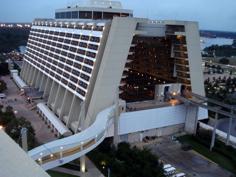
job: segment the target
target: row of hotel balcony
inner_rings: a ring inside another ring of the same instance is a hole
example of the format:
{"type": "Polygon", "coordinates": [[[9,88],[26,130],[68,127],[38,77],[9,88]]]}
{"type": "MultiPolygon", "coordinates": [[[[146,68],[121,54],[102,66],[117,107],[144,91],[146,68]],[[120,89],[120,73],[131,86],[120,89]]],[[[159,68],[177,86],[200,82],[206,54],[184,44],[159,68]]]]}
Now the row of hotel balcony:
{"type": "Polygon", "coordinates": [[[42,26],[55,27],[64,28],[79,29],[83,30],[98,31],[103,31],[104,29],[105,23],[88,23],[80,22],[74,21],[76,22],[72,22],[64,21],[66,22],[53,20],[46,21],[48,20],[37,20],[33,22],[34,27],[35,26],[42,26]]]}

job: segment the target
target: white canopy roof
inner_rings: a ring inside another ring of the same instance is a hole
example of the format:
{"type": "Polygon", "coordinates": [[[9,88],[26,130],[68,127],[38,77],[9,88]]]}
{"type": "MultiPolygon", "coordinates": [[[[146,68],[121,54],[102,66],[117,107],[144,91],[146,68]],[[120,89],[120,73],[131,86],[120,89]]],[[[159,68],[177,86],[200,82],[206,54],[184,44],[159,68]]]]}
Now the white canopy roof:
{"type": "Polygon", "coordinates": [[[18,75],[18,73],[13,73],[12,75],[13,79],[19,88],[21,89],[28,86],[26,84],[18,75]]]}
{"type": "Polygon", "coordinates": [[[38,102],[37,107],[46,117],[57,130],[61,135],[69,135],[73,134],[71,132],[59,119],[44,103],[39,103],[38,102]]]}

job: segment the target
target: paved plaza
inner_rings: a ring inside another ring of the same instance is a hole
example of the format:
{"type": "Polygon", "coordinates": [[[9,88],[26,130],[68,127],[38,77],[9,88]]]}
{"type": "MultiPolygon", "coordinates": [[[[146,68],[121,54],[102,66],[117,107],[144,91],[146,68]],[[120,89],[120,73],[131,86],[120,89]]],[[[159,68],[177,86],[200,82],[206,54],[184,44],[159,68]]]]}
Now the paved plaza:
{"type": "Polygon", "coordinates": [[[1,104],[3,104],[5,106],[9,105],[9,106],[13,107],[14,112],[15,112],[17,117],[23,117],[30,121],[32,125],[35,130],[37,140],[40,144],[52,141],[53,140],[57,138],[54,135],[44,122],[39,116],[36,112],[35,110],[30,110],[30,106],[31,107],[26,101],[26,99],[24,96],[20,96],[20,92],[19,90],[13,81],[13,80],[10,79],[10,76],[5,76],[1,78],[6,82],[7,86],[7,91],[5,92],[7,96],[7,98],[3,100],[1,100],[1,104]]]}

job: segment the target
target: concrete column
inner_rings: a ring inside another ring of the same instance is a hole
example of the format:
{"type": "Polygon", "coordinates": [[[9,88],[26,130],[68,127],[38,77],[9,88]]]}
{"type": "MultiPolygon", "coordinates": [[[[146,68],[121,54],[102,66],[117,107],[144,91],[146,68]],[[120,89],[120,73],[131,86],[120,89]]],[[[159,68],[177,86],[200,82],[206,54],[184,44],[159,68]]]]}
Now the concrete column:
{"type": "Polygon", "coordinates": [[[26,63],[27,65],[26,61],[23,61],[22,68],[20,73],[20,77],[23,78],[26,68],[26,63]]]}
{"type": "Polygon", "coordinates": [[[215,113],[215,121],[214,130],[213,128],[211,143],[210,148],[210,150],[211,152],[215,144],[216,132],[218,121],[218,113],[215,113]]]}
{"type": "Polygon", "coordinates": [[[81,156],[80,159],[80,171],[82,175],[82,177],[85,177],[86,167],[86,157],[85,156],[81,156]]]}
{"type": "Polygon", "coordinates": [[[58,116],[60,115],[60,111],[62,103],[63,100],[62,100],[64,97],[66,90],[63,86],[59,86],[58,93],[57,91],[57,96],[55,100],[55,104],[54,111],[55,112],[59,115],[58,116]]]}
{"type": "Polygon", "coordinates": [[[113,142],[116,148],[117,148],[118,144],[120,140],[119,135],[119,121],[120,113],[119,98],[119,90],[117,90],[115,99],[115,103],[114,118],[114,133],[113,142]]]}
{"type": "Polygon", "coordinates": [[[35,89],[36,88],[36,84],[38,76],[40,73],[41,72],[37,69],[35,69],[35,74],[33,78],[32,79],[32,85],[35,89]]]}
{"type": "Polygon", "coordinates": [[[44,74],[42,74],[42,79],[39,87],[39,91],[43,91],[44,93],[45,89],[45,88],[48,76],[47,76],[44,74]]]}
{"type": "Polygon", "coordinates": [[[32,74],[32,76],[30,78],[30,82],[29,82],[32,87],[33,85],[33,81],[35,80],[35,76],[37,72],[37,69],[33,67],[32,74]]]}
{"type": "Polygon", "coordinates": [[[46,85],[45,86],[44,93],[43,97],[46,98],[48,96],[49,96],[51,88],[53,81],[50,77],[47,77],[46,85]]]}
{"type": "Polygon", "coordinates": [[[57,95],[58,87],[59,89],[59,84],[55,81],[54,80],[49,94],[48,105],[50,107],[53,109],[55,105],[55,99],[57,95]]]}
{"type": "Polygon", "coordinates": [[[185,127],[185,131],[190,134],[196,134],[198,119],[198,110],[199,110],[198,106],[192,105],[187,105],[186,108],[186,114],[185,127]]]}
{"type": "Polygon", "coordinates": [[[33,70],[33,66],[31,64],[27,73],[26,81],[29,86],[30,84],[30,79],[33,74],[32,72],[33,70]]]}
{"type": "Polygon", "coordinates": [[[81,101],[78,97],[74,95],[70,110],[67,123],[68,128],[70,126],[72,122],[78,122],[79,124],[80,119],[79,121],[79,116],[81,109],[80,104],[81,106],[81,101]]]}
{"type": "Polygon", "coordinates": [[[39,89],[42,79],[43,74],[41,73],[43,72],[39,71],[38,72],[37,78],[35,84],[35,88],[38,88],[39,89]]]}
{"type": "Polygon", "coordinates": [[[29,73],[30,65],[29,63],[26,63],[25,71],[23,76],[22,79],[26,82],[27,82],[27,78],[29,73]]]}
{"type": "Polygon", "coordinates": [[[80,104],[81,109],[79,117],[79,121],[76,132],[74,133],[77,133],[79,128],[79,126],[81,126],[81,130],[85,130],[86,126],[85,128],[85,120],[86,114],[85,105],[85,101],[80,104]]]}
{"type": "Polygon", "coordinates": [[[67,89],[63,99],[62,104],[61,111],[59,117],[61,120],[62,120],[64,116],[68,116],[69,114],[70,109],[73,99],[73,94],[69,91],[67,89]]]}

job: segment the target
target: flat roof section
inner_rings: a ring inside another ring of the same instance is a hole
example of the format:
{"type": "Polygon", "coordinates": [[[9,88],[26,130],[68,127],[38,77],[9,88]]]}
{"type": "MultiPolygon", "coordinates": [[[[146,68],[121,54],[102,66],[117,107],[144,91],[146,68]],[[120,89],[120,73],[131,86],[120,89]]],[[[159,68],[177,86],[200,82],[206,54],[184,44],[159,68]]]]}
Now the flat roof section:
{"type": "Polygon", "coordinates": [[[50,177],[41,167],[24,152],[8,135],[2,130],[0,130],[0,157],[0,176],[3,177],[50,177]]]}
{"type": "Polygon", "coordinates": [[[28,86],[27,85],[20,77],[19,78],[18,72],[14,72],[13,70],[12,75],[13,79],[19,88],[22,89],[28,86]]]}

